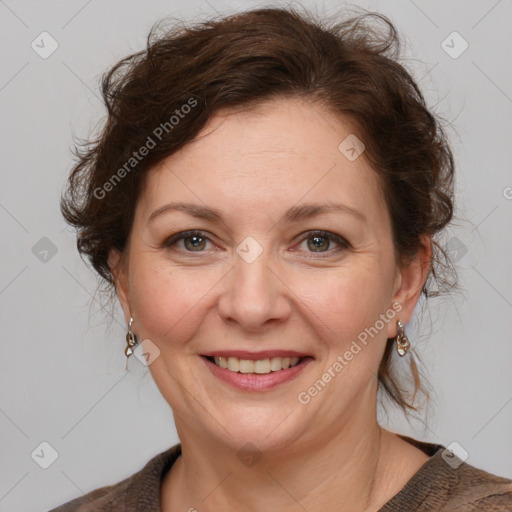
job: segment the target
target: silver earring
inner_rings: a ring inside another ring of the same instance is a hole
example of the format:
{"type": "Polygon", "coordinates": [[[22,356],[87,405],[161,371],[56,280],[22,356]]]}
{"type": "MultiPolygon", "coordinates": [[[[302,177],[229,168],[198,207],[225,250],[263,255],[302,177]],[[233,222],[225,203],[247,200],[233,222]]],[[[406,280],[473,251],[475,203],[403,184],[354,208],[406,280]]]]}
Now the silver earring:
{"type": "Polygon", "coordinates": [[[127,346],[125,350],[126,360],[126,371],[128,368],[128,360],[129,356],[133,354],[133,348],[136,344],[137,346],[138,341],[137,337],[132,331],[133,318],[131,316],[128,327],[128,331],[126,335],[126,340],[127,346]]]}
{"type": "Polygon", "coordinates": [[[396,347],[397,351],[400,356],[404,356],[410,348],[410,343],[405,333],[404,326],[400,320],[398,320],[398,333],[396,337],[396,347]]]}

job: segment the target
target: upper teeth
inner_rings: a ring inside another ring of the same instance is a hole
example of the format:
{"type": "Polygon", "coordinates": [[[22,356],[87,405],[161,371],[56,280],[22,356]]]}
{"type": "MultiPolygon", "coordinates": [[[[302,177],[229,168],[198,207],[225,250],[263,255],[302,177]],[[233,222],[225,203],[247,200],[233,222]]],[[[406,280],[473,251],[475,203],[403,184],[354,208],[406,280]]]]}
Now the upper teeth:
{"type": "Polygon", "coordinates": [[[278,371],[283,369],[287,369],[295,365],[300,361],[300,357],[287,357],[283,358],[279,357],[274,357],[269,359],[253,360],[240,359],[235,357],[214,357],[215,364],[221,367],[235,372],[246,373],[268,374],[272,371],[278,371]]]}

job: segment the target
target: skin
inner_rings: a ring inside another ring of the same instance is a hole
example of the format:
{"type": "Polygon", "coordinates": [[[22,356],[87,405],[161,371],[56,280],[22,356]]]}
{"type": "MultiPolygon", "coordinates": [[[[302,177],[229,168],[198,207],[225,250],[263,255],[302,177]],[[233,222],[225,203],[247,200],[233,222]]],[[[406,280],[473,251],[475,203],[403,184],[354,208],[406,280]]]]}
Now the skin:
{"type": "Polygon", "coordinates": [[[388,337],[397,336],[397,319],[407,324],[419,297],[431,260],[430,241],[426,236],[416,258],[405,269],[397,266],[391,234],[391,221],[376,174],[363,155],[351,162],[337,148],[352,131],[350,124],[317,105],[298,99],[280,99],[264,103],[251,110],[218,112],[193,142],[152,169],[138,202],[128,246],[123,256],[112,250],[109,261],[126,321],[134,317],[133,330],[140,339],[150,339],[161,352],[148,369],[172,409],[183,452],[162,483],[162,510],[236,511],[377,510],[403,487],[429,456],[378,425],[376,417],[377,371],[388,337]],[[268,350],[287,349],[311,354],[315,359],[296,378],[269,391],[238,391],[211,374],[199,354],[220,349],[268,350]],[[390,310],[397,301],[402,310],[305,406],[296,397],[311,386],[366,327],[373,326],[380,315],[390,310]],[[364,221],[351,214],[334,212],[286,225],[283,214],[294,205],[309,203],[337,202],[352,207],[366,216],[364,221]],[[184,201],[221,210],[223,222],[198,219],[183,212],[169,211],[147,222],[152,212],[170,201],[184,201]],[[200,252],[182,240],[167,248],[164,243],[168,236],[188,230],[202,230],[207,239],[199,239],[200,252]],[[253,237],[264,251],[249,264],[235,250],[247,236],[253,237]],[[249,441],[263,454],[258,463],[250,467],[241,463],[236,454],[249,441]],[[350,243],[347,248],[323,238],[316,249],[311,240],[311,230],[323,230],[340,235],[350,243]]]}

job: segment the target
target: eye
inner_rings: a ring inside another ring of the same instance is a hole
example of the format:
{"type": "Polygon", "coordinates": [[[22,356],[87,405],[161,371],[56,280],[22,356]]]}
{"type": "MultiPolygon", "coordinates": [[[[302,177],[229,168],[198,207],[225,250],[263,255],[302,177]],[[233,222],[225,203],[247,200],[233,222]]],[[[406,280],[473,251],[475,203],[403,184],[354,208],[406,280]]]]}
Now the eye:
{"type": "Polygon", "coordinates": [[[326,253],[330,254],[349,248],[350,244],[342,237],[333,233],[325,231],[318,230],[309,232],[308,236],[302,239],[301,245],[305,242],[309,251],[315,253],[326,253]],[[332,251],[328,251],[333,243],[337,244],[339,248],[332,251]]]}
{"type": "Polygon", "coordinates": [[[204,252],[207,241],[210,241],[208,237],[201,231],[189,231],[185,232],[178,233],[170,237],[164,242],[163,247],[172,247],[179,246],[178,242],[183,241],[183,244],[178,248],[188,252],[204,252]]]}
{"type": "MultiPolygon", "coordinates": [[[[305,241],[307,246],[306,252],[314,253],[326,253],[329,255],[335,252],[339,252],[350,247],[350,243],[342,237],[338,235],[327,231],[316,230],[307,233],[309,235],[301,240],[301,246],[305,241]],[[339,247],[334,250],[329,250],[333,243],[339,247]]],[[[191,231],[181,232],[171,236],[163,243],[163,247],[170,248],[176,248],[185,252],[204,252],[207,248],[207,243],[211,241],[203,231],[193,230],[191,231]]]]}

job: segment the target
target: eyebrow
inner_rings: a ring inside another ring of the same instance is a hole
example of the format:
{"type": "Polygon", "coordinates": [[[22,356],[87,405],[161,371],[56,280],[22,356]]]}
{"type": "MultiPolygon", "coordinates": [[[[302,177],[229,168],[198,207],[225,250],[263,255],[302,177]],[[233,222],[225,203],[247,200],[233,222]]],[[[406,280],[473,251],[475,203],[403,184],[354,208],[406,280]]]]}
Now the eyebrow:
{"type": "MultiPolygon", "coordinates": [[[[366,216],[361,212],[347,205],[339,203],[307,203],[291,207],[283,216],[284,223],[290,224],[324,214],[333,213],[341,213],[351,215],[365,222],[367,221],[366,216]]],[[[180,211],[196,218],[208,220],[216,222],[222,222],[222,215],[220,211],[216,209],[192,203],[182,202],[172,202],[159,207],[149,215],[148,223],[158,216],[167,212],[174,211],[180,211]]]]}

